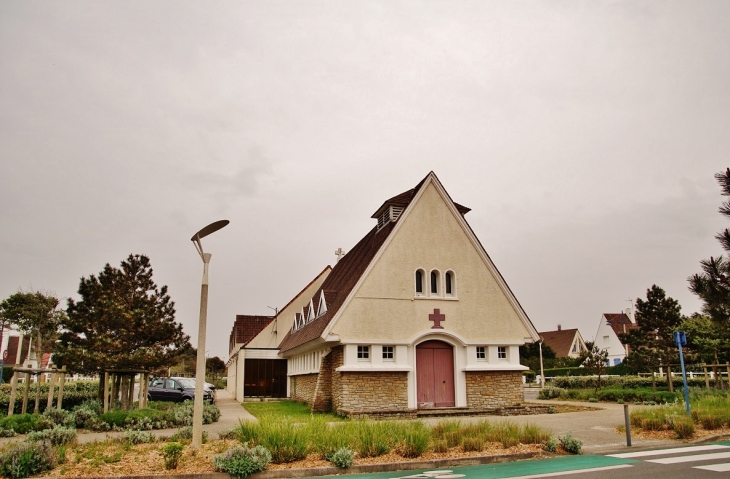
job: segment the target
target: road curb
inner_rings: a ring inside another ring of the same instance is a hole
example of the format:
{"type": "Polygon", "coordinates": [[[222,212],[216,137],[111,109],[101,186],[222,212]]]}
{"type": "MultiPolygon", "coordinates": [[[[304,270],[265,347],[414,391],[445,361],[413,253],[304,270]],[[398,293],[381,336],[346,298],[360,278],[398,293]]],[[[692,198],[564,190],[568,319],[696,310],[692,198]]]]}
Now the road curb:
{"type": "MultiPolygon", "coordinates": [[[[250,475],[249,479],[279,479],[326,476],[359,474],[422,469],[438,469],[436,468],[511,462],[520,460],[533,459],[537,457],[545,458],[554,456],[543,452],[527,452],[523,453],[485,456],[476,456],[461,458],[449,458],[424,461],[371,464],[355,466],[345,469],[334,467],[325,467],[301,469],[277,469],[264,471],[250,475]]],[[[148,475],[131,476],[115,476],[114,479],[159,479],[163,477],[167,479],[230,479],[234,477],[226,473],[215,472],[211,473],[183,474],[148,475]]],[[[85,477],[82,479],[110,479],[110,476],[96,476],[94,477],[85,477]]]]}

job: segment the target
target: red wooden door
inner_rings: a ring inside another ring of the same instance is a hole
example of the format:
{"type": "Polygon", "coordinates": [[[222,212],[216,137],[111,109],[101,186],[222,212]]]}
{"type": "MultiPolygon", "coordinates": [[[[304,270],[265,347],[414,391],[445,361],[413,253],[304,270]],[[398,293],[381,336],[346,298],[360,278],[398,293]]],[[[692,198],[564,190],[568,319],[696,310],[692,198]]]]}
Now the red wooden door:
{"type": "Polygon", "coordinates": [[[455,406],[453,349],[451,345],[440,341],[431,340],[420,344],[416,349],[417,395],[417,403],[419,408],[438,407],[451,407],[455,406]]]}

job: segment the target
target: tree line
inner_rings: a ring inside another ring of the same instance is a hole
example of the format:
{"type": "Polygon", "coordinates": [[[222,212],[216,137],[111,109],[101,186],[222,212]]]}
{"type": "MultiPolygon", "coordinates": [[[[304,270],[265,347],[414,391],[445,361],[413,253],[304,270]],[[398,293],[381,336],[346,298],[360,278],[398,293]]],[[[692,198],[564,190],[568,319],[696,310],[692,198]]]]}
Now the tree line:
{"type": "MultiPolygon", "coordinates": [[[[163,375],[184,356],[194,367],[195,351],[190,344],[189,337],[175,318],[175,305],[169,296],[167,286],[158,287],[153,279],[153,271],[149,258],[143,255],[130,254],[117,268],[107,263],[100,273],[81,278],[78,290],[79,299],[68,299],[66,309],[61,309],[59,300],[51,293],[21,290],[0,302],[0,320],[4,326],[13,325],[22,333],[30,338],[39,363],[43,353],[52,353],[53,364],[59,367],[66,366],[68,372],[94,376],[111,369],[124,370],[144,370],[163,375]]],[[[218,357],[207,359],[215,373],[220,373],[222,361],[218,357]]]]}

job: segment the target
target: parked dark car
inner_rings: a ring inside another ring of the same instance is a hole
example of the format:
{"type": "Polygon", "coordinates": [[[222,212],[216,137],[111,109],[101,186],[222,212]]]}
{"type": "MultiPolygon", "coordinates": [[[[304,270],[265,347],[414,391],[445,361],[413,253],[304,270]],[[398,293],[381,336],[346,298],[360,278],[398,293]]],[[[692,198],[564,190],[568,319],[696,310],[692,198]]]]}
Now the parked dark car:
{"type": "MultiPolygon", "coordinates": [[[[181,402],[190,400],[194,400],[195,392],[195,379],[189,378],[157,378],[150,381],[148,392],[148,399],[155,401],[164,401],[181,402]]],[[[204,388],[204,401],[215,403],[215,394],[210,390],[204,388]]]]}

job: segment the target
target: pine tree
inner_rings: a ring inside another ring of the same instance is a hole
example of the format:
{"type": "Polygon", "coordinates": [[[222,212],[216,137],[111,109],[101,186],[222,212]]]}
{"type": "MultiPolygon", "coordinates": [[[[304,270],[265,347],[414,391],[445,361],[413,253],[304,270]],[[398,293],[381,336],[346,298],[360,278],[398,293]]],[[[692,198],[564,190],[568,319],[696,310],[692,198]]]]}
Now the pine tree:
{"type": "MultiPolygon", "coordinates": [[[[703,312],[715,321],[724,337],[725,344],[730,341],[730,261],[721,255],[701,261],[702,273],[696,274],[688,278],[690,291],[699,296],[703,303],[703,312]]],[[[730,167],[723,173],[717,173],[715,177],[720,185],[723,196],[730,196],[730,167]]],[[[725,251],[730,256],[730,230],[726,229],[715,236],[725,251]]],[[[719,212],[724,216],[730,218],[730,199],[721,205],[719,212]]]]}
{"type": "Polygon", "coordinates": [[[679,362],[678,350],[674,342],[674,331],[678,330],[682,320],[681,308],[677,301],[667,296],[664,290],[654,284],[646,293],[647,301],[637,298],[636,303],[636,316],[637,328],[633,328],[626,333],[618,334],[623,343],[629,346],[630,356],[633,362],[649,365],[655,367],[665,366],[679,362]]]}
{"type": "Polygon", "coordinates": [[[57,360],[59,364],[66,365],[71,372],[95,374],[107,369],[156,369],[170,366],[188,345],[189,337],[183,332],[182,325],[176,322],[174,304],[167,293],[167,285],[158,289],[152,278],[153,271],[148,258],[142,255],[130,255],[117,269],[107,264],[99,274],[81,278],[78,292],[81,297],[80,301],[68,300],[67,317],[62,324],[64,331],[61,335],[57,349],[57,360]]]}

